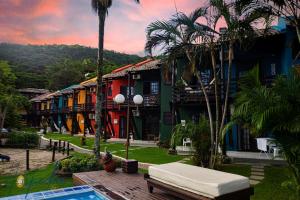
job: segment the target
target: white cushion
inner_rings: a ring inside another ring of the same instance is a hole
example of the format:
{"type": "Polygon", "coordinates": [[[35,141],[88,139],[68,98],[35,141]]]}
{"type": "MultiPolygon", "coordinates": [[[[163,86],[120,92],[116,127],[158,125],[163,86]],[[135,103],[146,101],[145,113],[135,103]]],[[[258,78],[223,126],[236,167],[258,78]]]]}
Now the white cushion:
{"type": "Polygon", "coordinates": [[[173,186],[208,197],[212,198],[220,196],[229,193],[248,188],[250,187],[249,178],[238,175],[223,172],[194,166],[175,162],[176,163],[171,163],[153,166],[149,166],[149,172],[150,178],[154,179],[173,186]]]}

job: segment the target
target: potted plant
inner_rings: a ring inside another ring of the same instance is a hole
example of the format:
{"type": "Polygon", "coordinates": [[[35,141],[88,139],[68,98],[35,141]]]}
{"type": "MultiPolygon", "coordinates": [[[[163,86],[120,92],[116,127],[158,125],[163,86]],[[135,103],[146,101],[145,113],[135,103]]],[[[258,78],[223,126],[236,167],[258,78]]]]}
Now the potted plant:
{"type": "Polygon", "coordinates": [[[103,164],[103,167],[105,171],[110,172],[114,172],[116,169],[116,164],[112,157],[112,154],[110,152],[106,152],[102,160],[103,164]]]}

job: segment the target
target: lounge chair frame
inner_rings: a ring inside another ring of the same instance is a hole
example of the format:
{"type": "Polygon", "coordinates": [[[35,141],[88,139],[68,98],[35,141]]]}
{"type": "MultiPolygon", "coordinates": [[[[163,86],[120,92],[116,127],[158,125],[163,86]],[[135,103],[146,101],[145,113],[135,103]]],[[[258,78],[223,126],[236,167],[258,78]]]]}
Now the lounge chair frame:
{"type": "Polygon", "coordinates": [[[172,195],[180,198],[184,200],[250,200],[250,196],[254,194],[254,190],[253,187],[251,187],[241,190],[226,194],[216,197],[212,198],[200,195],[180,188],[170,185],[167,184],[157,180],[150,178],[149,174],[144,174],[144,178],[147,182],[148,190],[151,193],[153,193],[153,188],[157,188],[166,192],[172,195]]]}

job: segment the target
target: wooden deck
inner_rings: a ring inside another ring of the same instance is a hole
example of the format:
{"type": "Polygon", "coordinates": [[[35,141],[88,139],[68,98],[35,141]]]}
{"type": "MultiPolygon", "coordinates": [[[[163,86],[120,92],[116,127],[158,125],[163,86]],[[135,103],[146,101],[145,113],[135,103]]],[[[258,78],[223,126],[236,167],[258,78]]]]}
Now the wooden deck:
{"type": "Polygon", "coordinates": [[[147,184],[144,178],[143,174],[126,174],[118,170],[113,173],[108,173],[103,170],[102,171],[98,171],[77,173],[73,174],[73,181],[75,185],[80,185],[87,184],[92,186],[98,190],[104,192],[109,196],[117,200],[125,199],[140,200],[178,200],[178,199],[158,189],[154,189],[154,193],[150,194],[148,191],[147,184]]]}

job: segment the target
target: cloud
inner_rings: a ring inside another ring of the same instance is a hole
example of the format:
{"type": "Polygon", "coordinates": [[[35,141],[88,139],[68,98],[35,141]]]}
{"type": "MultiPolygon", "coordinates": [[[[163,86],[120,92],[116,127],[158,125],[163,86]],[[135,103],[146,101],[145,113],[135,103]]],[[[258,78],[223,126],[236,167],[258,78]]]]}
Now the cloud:
{"type": "MultiPolygon", "coordinates": [[[[90,0],[5,0],[0,1],[0,42],[9,42],[27,44],[79,44],[88,46],[97,47],[98,39],[98,28],[97,15],[91,10],[90,0]]],[[[114,0],[107,17],[105,33],[105,39],[104,48],[129,53],[139,53],[143,52],[145,41],[145,30],[148,24],[156,20],[168,19],[176,12],[174,0],[142,0],[140,4],[136,4],[133,0],[114,0]]],[[[188,13],[201,5],[201,1],[197,0],[176,0],[176,6],[179,11],[188,13]]]]}

